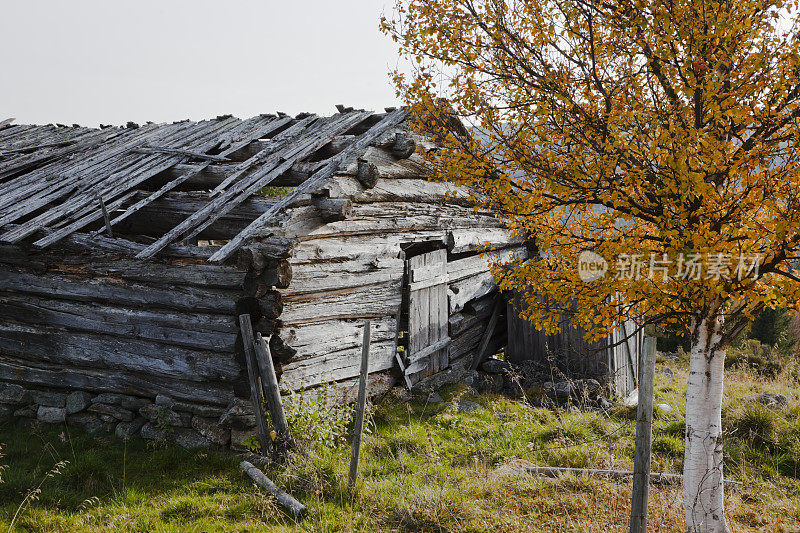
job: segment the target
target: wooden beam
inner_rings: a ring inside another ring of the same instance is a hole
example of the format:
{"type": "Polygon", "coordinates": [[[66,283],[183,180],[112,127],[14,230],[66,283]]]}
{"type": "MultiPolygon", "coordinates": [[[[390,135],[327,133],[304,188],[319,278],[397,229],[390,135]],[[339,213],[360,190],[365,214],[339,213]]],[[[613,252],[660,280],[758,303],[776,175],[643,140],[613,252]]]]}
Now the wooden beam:
{"type": "Polygon", "coordinates": [[[211,155],[189,150],[161,147],[143,146],[145,147],[135,148],[133,151],[146,154],[156,154],[160,153],[181,155],[197,159],[202,159],[217,162],[225,162],[230,160],[226,157],[217,155],[211,155]]]}
{"type": "Polygon", "coordinates": [[[352,215],[353,208],[351,200],[347,199],[336,199],[314,196],[312,199],[312,204],[322,220],[326,222],[341,221],[346,219],[352,215]]]}
{"type": "Polygon", "coordinates": [[[331,158],[327,164],[299,186],[285,196],[271,208],[252,223],[236,237],[224,246],[211,257],[209,261],[218,263],[224,261],[229,257],[272,218],[301,195],[311,191],[323,180],[333,175],[341,165],[345,165],[355,160],[364,149],[386,132],[404,120],[408,115],[408,110],[402,109],[388,114],[376,125],[360,136],[350,145],[337,155],[331,158]]]}
{"type": "Polygon", "coordinates": [[[470,366],[471,371],[477,369],[480,364],[488,355],[488,349],[497,324],[501,306],[502,297],[498,295],[496,303],[488,324],[474,359],[470,366]]]}
{"type": "Polygon", "coordinates": [[[279,488],[257,468],[248,461],[241,461],[240,466],[244,471],[255,483],[268,491],[277,499],[280,504],[291,512],[295,519],[298,519],[305,515],[307,511],[306,507],[290,495],[279,488]]]}
{"type": "Polygon", "coordinates": [[[406,375],[417,372],[422,369],[426,368],[427,362],[424,361],[425,358],[449,346],[452,340],[448,337],[438,341],[435,343],[419,351],[409,354],[408,359],[410,364],[406,369],[406,375]],[[418,368],[421,366],[422,364],[422,368],[418,368]]]}
{"type": "Polygon", "coordinates": [[[259,372],[256,360],[256,353],[254,347],[254,340],[252,326],[249,314],[242,314],[238,317],[241,331],[247,369],[252,402],[256,420],[256,425],[258,438],[261,448],[261,454],[266,456],[272,450],[272,443],[266,425],[262,405],[261,388],[259,385],[259,372]]]}
{"type": "Polygon", "coordinates": [[[102,196],[98,195],[98,200],[100,204],[104,220],[105,227],[108,237],[113,238],[113,232],[111,226],[109,214],[105,204],[102,198],[102,196]]]}
{"type": "Polygon", "coordinates": [[[256,338],[254,344],[256,357],[261,378],[263,393],[269,409],[274,429],[277,436],[275,450],[279,455],[283,455],[292,444],[288,423],[283,409],[279,387],[269,346],[260,333],[256,333],[256,338]]]}

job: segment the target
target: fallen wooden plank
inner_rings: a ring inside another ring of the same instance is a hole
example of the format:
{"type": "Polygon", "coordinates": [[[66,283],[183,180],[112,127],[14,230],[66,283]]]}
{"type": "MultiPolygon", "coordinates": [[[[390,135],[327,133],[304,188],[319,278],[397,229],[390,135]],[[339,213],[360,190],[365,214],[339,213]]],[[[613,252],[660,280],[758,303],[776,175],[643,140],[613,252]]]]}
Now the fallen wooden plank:
{"type": "Polygon", "coordinates": [[[283,506],[291,512],[295,519],[299,519],[306,514],[307,508],[290,495],[279,488],[257,468],[248,461],[241,461],[240,466],[249,477],[257,484],[271,493],[278,501],[283,506]]]}

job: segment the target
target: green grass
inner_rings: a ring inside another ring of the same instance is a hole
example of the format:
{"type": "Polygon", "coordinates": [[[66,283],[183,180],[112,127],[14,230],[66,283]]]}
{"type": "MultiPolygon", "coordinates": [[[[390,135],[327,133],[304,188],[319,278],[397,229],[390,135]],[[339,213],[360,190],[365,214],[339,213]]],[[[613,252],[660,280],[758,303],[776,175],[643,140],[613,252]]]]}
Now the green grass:
{"type": "MultiPolygon", "coordinates": [[[[375,403],[370,433],[365,438],[357,491],[352,495],[346,488],[349,448],[338,439],[317,439],[283,465],[267,467],[266,474],[308,506],[310,516],[297,524],[239,472],[236,455],[212,451],[192,451],[135,440],[125,443],[112,436],[91,436],[66,427],[29,430],[13,425],[0,426],[5,465],[0,486],[0,530],[5,530],[29,490],[41,484],[39,496],[21,509],[15,528],[21,531],[591,531],[627,531],[631,485],[603,479],[569,475],[559,479],[496,476],[497,466],[518,459],[558,466],[629,469],[632,465],[634,422],[630,409],[617,408],[611,413],[571,413],[535,408],[502,397],[485,395],[473,398],[486,408],[470,414],[455,414],[442,404],[404,403],[388,398],[375,403]],[[69,461],[58,474],[45,478],[48,471],[59,461],[69,461]]],[[[735,531],[800,531],[800,415],[796,380],[783,374],[772,380],[742,368],[728,374],[725,412],[727,477],[744,482],[728,490],[727,507],[735,531]],[[736,401],[741,396],[769,390],[789,395],[789,408],[781,413],[736,401]]],[[[682,465],[685,364],[669,363],[676,372],[675,382],[656,377],[656,403],[667,403],[674,409],[654,420],[653,471],[680,473],[682,465]]],[[[653,531],[683,530],[680,486],[656,486],[650,492],[650,526],[653,531]]],[[[442,392],[446,400],[467,397],[463,388],[454,387],[442,392]]]]}

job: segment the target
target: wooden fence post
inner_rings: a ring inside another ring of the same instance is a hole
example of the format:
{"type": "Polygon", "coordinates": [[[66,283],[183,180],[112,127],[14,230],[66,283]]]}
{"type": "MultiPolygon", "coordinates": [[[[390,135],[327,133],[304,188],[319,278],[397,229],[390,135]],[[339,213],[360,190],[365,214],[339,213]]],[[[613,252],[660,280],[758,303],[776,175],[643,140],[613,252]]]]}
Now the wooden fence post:
{"type": "Polygon", "coordinates": [[[646,337],[640,354],[638,383],[639,387],[638,398],[632,500],[630,523],[630,533],[646,533],[649,484],[651,462],[652,425],[653,415],[655,367],[656,353],[656,339],[652,337],[646,337]]]}
{"type": "Polygon", "coordinates": [[[270,413],[274,429],[277,435],[276,448],[279,454],[284,454],[291,443],[291,437],[286,417],[281,401],[281,397],[273,362],[268,344],[263,338],[260,333],[256,333],[254,345],[257,363],[261,376],[263,391],[270,413]]]}
{"type": "Polygon", "coordinates": [[[365,319],[362,346],[362,353],[359,384],[356,408],[354,414],[354,428],[352,441],[351,458],[348,480],[348,487],[352,490],[355,485],[357,477],[364,417],[366,402],[366,384],[368,375],[370,335],[370,330],[371,322],[365,319]]]}
{"type": "Polygon", "coordinates": [[[254,412],[256,420],[258,441],[261,447],[261,455],[266,456],[271,450],[271,439],[266,428],[265,419],[262,402],[261,389],[259,382],[259,373],[254,350],[253,333],[251,320],[249,314],[239,315],[239,323],[242,336],[242,340],[248,374],[250,389],[254,412]]]}

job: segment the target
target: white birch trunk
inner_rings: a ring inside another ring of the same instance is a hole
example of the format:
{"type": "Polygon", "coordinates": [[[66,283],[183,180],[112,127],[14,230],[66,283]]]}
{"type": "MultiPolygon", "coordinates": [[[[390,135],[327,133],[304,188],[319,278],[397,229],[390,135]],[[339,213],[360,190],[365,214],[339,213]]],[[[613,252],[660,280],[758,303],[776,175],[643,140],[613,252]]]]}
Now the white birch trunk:
{"type": "Polygon", "coordinates": [[[686,426],[683,488],[684,494],[684,505],[687,533],[724,533],[728,531],[724,510],[723,491],[723,440],[721,418],[723,391],[724,363],[726,348],[721,342],[723,322],[721,318],[707,317],[695,323],[690,359],[686,404],[686,426]]]}

